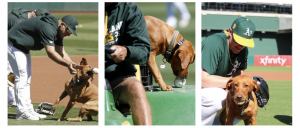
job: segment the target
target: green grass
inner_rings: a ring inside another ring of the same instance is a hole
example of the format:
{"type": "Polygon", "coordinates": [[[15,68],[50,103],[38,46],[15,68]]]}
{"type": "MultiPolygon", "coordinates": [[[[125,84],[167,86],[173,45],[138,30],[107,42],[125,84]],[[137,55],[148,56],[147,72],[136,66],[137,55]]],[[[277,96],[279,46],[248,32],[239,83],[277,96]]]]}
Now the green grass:
{"type": "MultiPolygon", "coordinates": [[[[166,10],[167,10],[165,2],[136,2],[136,3],[141,9],[144,15],[150,15],[160,19],[163,21],[167,20],[166,19],[166,10]]],[[[186,5],[191,15],[191,19],[189,25],[185,28],[180,28],[177,26],[176,30],[178,30],[183,37],[185,39],[190,41],[193,45],[193,47],[197,54],[195,47],[196,42],[195,41],[195,2],[187,2],[186,5]]],[[[167,85],[174,85],[174,80],[176,76],[173,75],[173,72],[169,63],[166,63],[166,68],[164,69],[160,69],[159,66],[164,63],[162,61],[163,57],[162,55],[158,55],[155,59],[164,81],[167,85]]],[[[189,66],[189,76],[187,80],[186,85],[195,85],[195,65],[196,59],[195,62],[189,66]]],[[[180,12],[176,11],[176,15],[179,21],[180,18],[179,13],[180,12]]],[[[158,85],[155,81],[153,78],[154,85],[158,85]]]]}
{"type": "MultiPolygon", "coordinates": [[[[257,116],[257,124],[260,125],[292,125],[292,81],[267,81],[269,87],[270,99],[267,105],[266,106],[266,111],[265,108],[259,108],[257,116]]],[[[240,121],[237,125],[244,125],[244,121],[240,121]]]]}
{"type": "MultiPolygon", "coordinates": [[[[57,120],[61,115],[65,108],[65,106],[58,106],[56,111],[55,114],[56,115],[47,115],[47,118],[43,119],[44,120],[35,121],[21,120],[17,120],[15,119],[17,112],[18,111],[14,108],[8,108],[8,125],[98,125],[98,116],[92,116],[92,117],[94,121],[87,121],[87,119],[85,115],[82,122],[74,122],[62,121],[58,122],[57,120]]],[[[77,117],[78,114],[80,110],[81,109],[77,107],[73,107],[69,112],[67,115],[67,118],[73,118],[77,117]]],[[[34,103],[34,108],[37,108],[38,104],[34,103]]]]}
{"type": "MultiPolygon", "coordinates": [[[[64,38],[64,47],[66,51],[69,55],[97,55],[98,53],[98,14],[71,14],[78,20],[79,26],[77,30],[76,29],[77,36],[73,35],[64,38]]],[[[34,56],[45,56],[47,55],[44,49],[40,50],[42,51],[31,51],[31,55],[34,56]]],[[[60,19],[64,16],[70,14],[52,14],[60,19]]]]}
{"type": "Polygon", "coordinates": [[[247,69],[244,71],[259,72],[282,72],[282,71],[286,72],[290,71],[288,72],[292,72],[292,67],[285,67],[269,66],[247,66],[247,69]]]}

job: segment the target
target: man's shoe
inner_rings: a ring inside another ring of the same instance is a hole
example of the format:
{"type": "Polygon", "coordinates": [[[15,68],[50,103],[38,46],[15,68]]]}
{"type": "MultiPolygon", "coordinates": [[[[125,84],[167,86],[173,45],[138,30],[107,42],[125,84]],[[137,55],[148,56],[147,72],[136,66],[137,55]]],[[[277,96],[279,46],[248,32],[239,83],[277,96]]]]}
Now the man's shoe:
{"type": "Polygon", "coordinates": [[[21,114],[17,114],[16,119],[17,120],[39,120],[39,117],[34,115],[33,115],[27,111],[27,112],[21,114]]]}
{"type": "Polygon", "coordinates": [[[12,101],[8,102],[8,107],[17,107],[16,102],[15,101],[12,101]]]}
{"type": "Polygon", "coordinates": [[[28,111],[33,115],[39,117],[41,119],[43,119],[47,117],[46,115],[41,114],[37,113],[33,110],[28,111]]]}

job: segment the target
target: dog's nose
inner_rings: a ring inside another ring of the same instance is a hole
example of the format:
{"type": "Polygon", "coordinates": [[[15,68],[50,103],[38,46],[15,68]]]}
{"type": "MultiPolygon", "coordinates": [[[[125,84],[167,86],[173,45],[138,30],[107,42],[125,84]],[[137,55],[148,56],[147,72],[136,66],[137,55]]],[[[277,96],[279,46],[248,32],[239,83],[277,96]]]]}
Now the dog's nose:
{"type": "Polygon", "coordinates": [[[244,96],[240,95],[235,96],[238,98],[236,99],[242,99],[242,97],[244,96]]]}

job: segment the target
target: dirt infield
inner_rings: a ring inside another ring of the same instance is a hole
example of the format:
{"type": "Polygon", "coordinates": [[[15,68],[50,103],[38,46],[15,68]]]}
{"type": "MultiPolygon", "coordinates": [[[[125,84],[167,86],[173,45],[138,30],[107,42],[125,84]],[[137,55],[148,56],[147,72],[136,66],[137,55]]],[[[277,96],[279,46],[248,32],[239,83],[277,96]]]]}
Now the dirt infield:
{"type": "MultiPolygon", "coordinates": [[[[64,89],[64,84],[68,79],[72,77],[67,68],[63,66],[57,64],[47,57],[32,57],[32,69],[31,90],[31,99],[33,103],[47,102],[54,103],[55,101],[61,94],[64,89]]],[[[98,56],[96,55],[82,55],[80,56],[71,56],[71,57],[75,62],[80,63],[80,62],[83,57],[87,59],[89,65],[93,67],[98,67],[98,56]]],[[[69,97],[67,97],[61,101],[60,105],[67,105],[67,103],[69,99],[69,97]]],[[[98,75],[95,75],[92,83],[98,86],[98,75]]],[[[75,106],[79,107],[83,104],[76,103],[75,106]]]]}

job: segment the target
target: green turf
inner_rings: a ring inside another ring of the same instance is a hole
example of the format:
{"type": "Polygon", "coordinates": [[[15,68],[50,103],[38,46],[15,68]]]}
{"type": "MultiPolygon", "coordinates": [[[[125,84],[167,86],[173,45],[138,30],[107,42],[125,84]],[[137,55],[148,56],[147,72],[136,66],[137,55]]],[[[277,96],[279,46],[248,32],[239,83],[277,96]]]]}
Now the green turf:
{"type": "MultiPolygon", "coordinates": [[[[58,106],[56,111],[55,114],[56,115],[47,115],[47,118],[43,119],[44,120],[35,121],[21,120],[17,120],[15,119],[17,112],[18,111],[14,108],[8,108],[8,125],[98,125],[98,116],[94,116],[92,117],[94,121],[87,121],[87,119],[85,115],[82,122],[74,122],[62,121],[58,122],[57,120],[61,115],[65,108],[65,106],[58,106]]],[[[77,107],[73,107],[69,112],[67,115],[67,118],[73,118],[77,117],[78,114],[80,110],[81,109],[77,107]]],[[[38,104],[34,103],[34,108],[37,108],[38,104]]]]}
{"type": "MultiPolygon", "coordinates": [[[[267,81],[269,87],[270,99],[267,105],[266,106],[266,111],[265,108],[259,108],[257,116],[257,124],[260,125],[292,125],[292,81],[267,81]]],[[[244,121],[240,121],[237,125],[244,125],[244,121]]]]}
{"type": "MultiPolygon", "coordinates": [[[[66,51],[69,55],[97,55],[98,53],[98,14],[71,14],[78,20],[79,26],[77,30],[76,29],[77,36],[72,35],[64,38],[64,47],[66,51]]],[[[40,50],[42,51],[31,51],[31,55],[34,56],[45,56],[47,55],[44,49],[40,50]]],[[[64,16],[70,14],[52,14],[60,19],[64,16]]]]}
{"type": "Polygon", "coordinates": [[[288,72],[292,72],[292,67],[286,67],[270,66],[247,66],[247,69],[244,71],[249,72],[283,72],[281,71],[288,72]]]}
{"type": "MultiPolygon", "coordinates": [[[[142,10],[144,15],[150,15],[160,19],[164,21],[166,20],[166,10],[167,10],[165,2],[161,2],[157,3],[153,2],[137,2],[137,4],[141,9],[142,10]]],[[[177,30],[182,34],[183,38],[190,41],[193,45],[193,47],[197,54],[195,47],[196,42],[195,41],[195,2],[187,2],[186,5],[191,15],[191,19],[189,25],[185,28],[181,28],[177,26],[176,30],[177,30]]],[[[164,81],[167,85],[174,85],[174,80],[176,76],[174,76],[171,67],[170,63],[166,63],[165,69],[160,69],[159,66],[164,63],[162,61],[163,57],[162,55],[158,55],[155,59],[162,76],[164,81]]],[[[189,76],[187,80],[186,85],[195,85],[195,65],[196,59],[195,62],[189,66],[189,76]]],[[[179,21],[180,18],[179,13],[177,9],[176,14],[179,21]]],[[[157,82],[156,84],[153,78],[154,84],[154,85],[158,85],[157,82]]]]}

